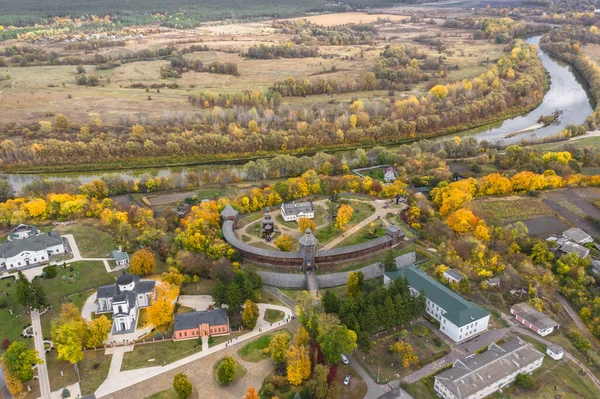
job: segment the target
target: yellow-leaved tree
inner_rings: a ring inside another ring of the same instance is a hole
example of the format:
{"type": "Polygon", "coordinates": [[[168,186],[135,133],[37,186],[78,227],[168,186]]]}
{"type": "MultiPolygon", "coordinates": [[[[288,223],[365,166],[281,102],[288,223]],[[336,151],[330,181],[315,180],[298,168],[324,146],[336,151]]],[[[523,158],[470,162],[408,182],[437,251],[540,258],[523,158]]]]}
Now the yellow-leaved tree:
{"type": "Polygon", "coordinates": [[[130,263],[130,272],[137,275],[146,275],[154,273],[156,265],[156,260],[153,252],[148,249],[143,248],[135,252],[131,258],[130,263]]]}
{"type": "Polygon", "coordinates": [[[179,287],[166,283],[157,286],[156,291],[156,297],[146,311],[146,321],[157,327],[166,326],[172,320],[175,304],[174,302],[179,294],[179,287]]]}
{"type": "Polygon", "coordinates": [[[338,209],[335,226],[344,232],[346,230],[346,226],[351,219],[354,212],[354,209],[350,206],[346,204],[341,204],[338,209]]]}
{"type": "Polygon", "coordinates": [[[170,266],[168,270],[161,275],[161,277],[162,281],[166,282],[175,286],[179,286],[183,283],[184,279],[184,277],[178,269],[172,266],[170,266]]]}
{"type": "Polygon", "coordinates": [[[311,363],[308,352],[305,346],[296,346],[294,345],[289,348],[286,354],[287,364],[287,377],[290,384],[297,386],[310,377],[311,371],[311,363]]]}
{"type": "Polygon", "coordinates": [[[436,97],[439,101],[440,100],[446,97],[448,93],[448,89],[443,85],[436,85],[430,89],[429,93],[436,97]]]}
{"type": "Polygon", "coordinates": [[[274,241],[275,246],[281,251],[286,252],[287,252],[291,251],[293,243],[291,238],[289,235],[285,234],[280,236],[274,241]]]}
{"type": "Polygon", "coordinates": [[[300,232],[304,233],[309,228],[313,231],[315,231],[316,227],[316,226],[315,222],[311,219],[303,217],[298,219],[298,224],[300,232]]]}
{"type": "Polygon", "coordinates": [[[86,342],[86,347],[94,348],[102,346],[104,342],[108,339],[108,334],[112,326],[111,322],[105,315],[101,315],[101,316],[93,320],[89,323],[89,327],[86,342]]]}
{"type": "Polygon", "coordinates": [[[390,352],[396,353],[403,367],[406,368],[410,366],[411,364],[416,365],[418,362],[418,356],[414,355],[413,349],[411,345],[403,341],[399,341],[389,347],[390,352]]]}
{"type": "Polygon", "coordinates": [[[479,222],[479,218],[469,209],[461,208],[456,211],[449,216],[447,220],[447,223],[450,228],[457,233],[466,233],[474,230],[479,222]]]}

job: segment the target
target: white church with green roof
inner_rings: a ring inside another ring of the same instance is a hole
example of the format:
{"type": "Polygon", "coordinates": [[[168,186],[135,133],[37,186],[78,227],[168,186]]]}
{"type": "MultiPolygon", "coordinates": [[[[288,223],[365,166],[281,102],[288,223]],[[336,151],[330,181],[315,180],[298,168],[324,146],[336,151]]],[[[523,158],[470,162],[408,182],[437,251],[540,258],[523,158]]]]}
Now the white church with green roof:
{"type": "Polygon", "coordinates": [[[407,280],[412,294],[419,295],[422,291],[426,297],[426,312],[440,323],[440,330],[455,342],[461,342],[480,334],[488,329],[490,313],[462,297],[450,289],[429,276],[422,269],[412,264],[384,274],[384,285],[389,285],[391,281],[402,277],[407,280]]]}

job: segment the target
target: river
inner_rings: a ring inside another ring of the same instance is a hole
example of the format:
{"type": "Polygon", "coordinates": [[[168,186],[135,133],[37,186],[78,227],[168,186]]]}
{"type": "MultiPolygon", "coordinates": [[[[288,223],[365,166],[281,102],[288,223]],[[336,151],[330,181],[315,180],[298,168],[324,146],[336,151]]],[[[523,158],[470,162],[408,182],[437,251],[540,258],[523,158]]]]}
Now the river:
{"type": "MultiPolygon", "coordinates": [[[[538,54],[549,75],[550,87],[539,107],[527,114],[488,125],[478,128],[467,130],[451,135],[462,137],[474,137],[479,140],[508,143],[517,142],[523,139],[540,138],[550,136],[562,130],[567,124],[581,124],[593,111],[586,89],[587,85],[581,76],[569,65],[552,58],[539,48],[540,35],[526,39],[527,43],[538,45],[538,54]],[[558,110],[561,112],[557,123],[528,132],[506,138],[507,135],[529,128],[535,124],[541,115],[548,115],[558,110]]],[[[161,177],[190,170],[196,171],[234,168],[239,173],[243,172],[240,164],[208,164],[200,166],[178,167],[164,167],[133,169],[125,169],[29,174],[0,174],[10,182],[14,189],[18,191],[26,184],[38,178],[57,179],[78,179],[81,183],[86,183],[107,174],[118,174],[125,179],[132,180],[144,175],[157,176],[161,177]]],[[[448,140],[448,135],[437,139],[448,140]]],[[[349,153],[344,155],[353,156],[349,153]]]]}

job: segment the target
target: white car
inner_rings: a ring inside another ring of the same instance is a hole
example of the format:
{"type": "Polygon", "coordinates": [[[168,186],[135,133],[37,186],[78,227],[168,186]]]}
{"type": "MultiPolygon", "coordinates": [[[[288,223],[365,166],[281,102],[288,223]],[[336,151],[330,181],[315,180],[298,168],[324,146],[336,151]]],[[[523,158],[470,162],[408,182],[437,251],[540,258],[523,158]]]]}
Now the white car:
{"type": "Polygon", "coordinates": [[[348,375],[344,378],[343,383],[344,385],[348,385],[350,381],[351,376],[349,375],[348,375]]]}
{"type": "Polygon", "coordinates": [[[341,354],[341,359],[342,363],[347,364],[345,365],[349,364],[349,359],[343,354],[341,354]]]}

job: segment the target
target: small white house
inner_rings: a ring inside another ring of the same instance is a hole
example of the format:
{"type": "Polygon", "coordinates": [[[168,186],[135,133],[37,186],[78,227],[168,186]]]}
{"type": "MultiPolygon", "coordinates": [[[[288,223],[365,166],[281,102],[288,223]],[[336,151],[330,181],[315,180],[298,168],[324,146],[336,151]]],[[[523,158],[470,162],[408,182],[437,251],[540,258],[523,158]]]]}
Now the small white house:
{"type": "Polygon", "coordinates": [[[455,283],[459,283],[464,277],[457,271],[453,269],[449,269],[443,272],[443,278],[447,280],[451,284],[455,283]]]}
{"type": "Polygon", "coordinates": [[[561,360],[563,357],[564,353],[562,347],[561,347],[557,345],[552,345],[547,347],[546,354],[555,360],[561,360]]]}
{"type": "Polygon", "coordinates": [[[120,251],[121,250],[113,250],[112,252],[112,256],[117,267],[119,267],[124,268],[129,266],[129,262],[130,258],[128,254],[128,253],[120,251]]]}
{"type": "Polygon", "coordinates": [[[396,173],[393,168],[389,167],[384,170],[384,181],[387,182],[392,182],[396,180],[396,173]]]}
{"type": "Polygon", "coordinates": [[[281,206],[281,215],[284,221],[296,221],[301,218],[305,218],[312,219],[315,217],[313,204],[311,200],[303,202],[299,202],[283,203],[281,206]]]}

